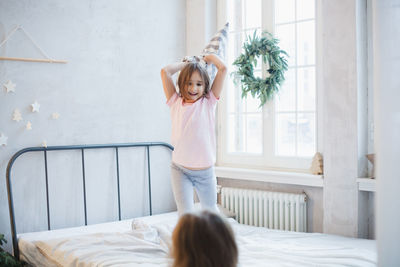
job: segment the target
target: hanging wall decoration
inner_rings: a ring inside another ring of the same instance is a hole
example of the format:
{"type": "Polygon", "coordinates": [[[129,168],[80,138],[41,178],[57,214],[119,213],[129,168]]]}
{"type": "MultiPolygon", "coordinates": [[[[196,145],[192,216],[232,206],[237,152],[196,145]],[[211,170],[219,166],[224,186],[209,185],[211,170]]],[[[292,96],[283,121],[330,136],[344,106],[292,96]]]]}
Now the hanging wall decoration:
{"type": "MultiPolygon", "coordinates": [[[[14,34],[18,31],[22,32],[22,33],[41,54],[42,58],[30,58],[14,56],[0,56],[0,60],[15,61],[33,62],[54,63],[67,63],[67,60],[57,60],[52,58],[42,49],[39,46],[32,37],[21,25],[17,25],[0,43],[0,48],[6,45],[6,44],[14,34]]],[[[2,83],[5,89],[7,94],[13,92],[15,93],[16,84],[9,80],[8,79],[7,83],[2,83]]],[[[19,122],[22,120],[22,115],[19,109],[15,109],[12,116],[12,120],[19,122]]],[[[31,111],[33,113],[39,113],[40,109],[40,104],[36,101],[30,105],[31,111]]],[[[7,139],[9,138],[2,133],[0,135],[0,146],[4,146],[7,145],[7,139]]],[[[32,124],[29,120],[25,125],[25,130],[32,130],[32,124]]],[[[58,119],[60,115],[56,111],[51,115],[54,120],[58,119]]],[[[42,141],[42,146],[47,147],[46,141],[42,141]]]]}
{"type": "Polygon", "coordinates": [[[9,138],[2,133],[0,133],[0,146],[6,146],[7,144],[7,140],[9,138]]]}
{"type": "Polygon", "coordinates": [[[52,115],[52,119],[57,120],[60,116],[61,115],[57,112],[53,112],[52,115]]]}
{"type": "Polygon", "coordinates": [[[26,125],[26,130],[32,130],[32,124],[29,120],[26,125]]]}
{"type": "Polygon", "coordinates": [[[41,143],[42,147],[47,147],[47,141],[45,140],[43,140],[42,145],[41,143]]]}
{"type": "Polygon", "coordinates": [[[11,92],[15,92],[16,83],[15,85],[10,79],[8,82],[3,84],[3,85],[6,89],[6,92],[9,93],[11,92]]]}
{"type": "Polygon", "coordinates": [[[235,82],[240,81],[242,89],[242,98],[246,97],[249,93],[260,100],[260,107],[264,105],[267,101],[272,99],[275,93],[277,93],[284,80],[284,73],[288,68],[287,57],[289,55],[278,46],[279,40],[275,38],[268,32],[264,32],[262,37],[258,36],[255,31],[252,38],[249,36],[243,47],[244,52],[232,63],[238,69],[233,73],[235,77],[235,82]],[[267,73],[265,78],[255,77],[253,68],[257,66],[257,59],[261,57],[263,63],[268,65],[267,73]]]}
{"type": "Polygon", "coordinates": [[[22,116],[19,110],[20,109],[15,109],[13,114],[13,118],[12,119],[17,122],[21,121],[22,120],[22,116]]]}
{"type": "Polygon", "coordinates": [[[33,39],[24,29],[21,25],[17,25],[11,32],[8,36],[6,36],[4,40],[0,43],[0,47],[2,47],[10,38],[16,31],[21,30],[22,32],[31,42],[40,52],[45,58],[31,58],[11,57],[6,57],[2,56],[1,55],[0,60],[23,61],[30,62],[35,62],[56,63],[67,63],[67,61],[63,60],[57,60],[53,59],[46,54],[37,44],[33,39]]]}
{"type": "Polygon", "coordinates": [[[371,170],[372,177],[370,178],[375,178],[375,154],[373,153],[371,154],[367,154],[366,156],[369,161],[372,165],[372,172],[371,170]]]}
{"type": "Polygon", "coordinates": [[[39,112],[40,106],[40,105],[35,99],[35,101],[32,105],[31,103],[32,112],[39,112]]]}
{"type": "Polygon", "coordinates": [[[310,172],[315,175],[322,175],[323,173],[323,158],[321,153],[317,152],[314,156],[312,160],[311,166],[310,168],[310,172]]]}

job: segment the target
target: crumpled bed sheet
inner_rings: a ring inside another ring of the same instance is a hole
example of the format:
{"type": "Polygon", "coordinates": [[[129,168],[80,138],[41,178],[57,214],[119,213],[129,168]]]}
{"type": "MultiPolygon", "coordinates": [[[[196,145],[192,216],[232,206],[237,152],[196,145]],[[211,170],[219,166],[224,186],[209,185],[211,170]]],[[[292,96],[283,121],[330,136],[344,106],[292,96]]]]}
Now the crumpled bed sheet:
{"type": "MultiPolygon", "coordinates": [[[[65,229],[48,232],[25,234],[19,236],[19,246],[28,244],[37,250],[29,258],[43,257],[38,266],[86,266],[171,266],[171,260],[169,256],[169,249],[171,242],[171,234],[178,219],[176,213],[163,214],[118,222],[84,227],[65,229]]],[[[229,219],[235,234],[239,250],[239,266],[361,266],[377,266],[376,244],[374,240],[359,239],[316,233],[304,233],[281,231],[238,224],[234,219],[229,219]]]]}

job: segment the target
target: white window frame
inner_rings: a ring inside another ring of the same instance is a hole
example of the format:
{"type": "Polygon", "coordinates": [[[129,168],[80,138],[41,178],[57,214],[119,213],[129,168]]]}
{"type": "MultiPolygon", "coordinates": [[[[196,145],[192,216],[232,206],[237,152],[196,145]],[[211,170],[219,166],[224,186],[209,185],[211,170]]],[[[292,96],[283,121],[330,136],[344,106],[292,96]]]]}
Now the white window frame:
{"type": "MultiPolygon", "coordinates": [[[[217,145],[217,166],[235,167],[257,169],[303,172],[308,172],[311,165],[312,157],[308,158],[296,157],[281,157],[271,155],[273,151],[267,147],[275,145],[273,138],[274,130],[267,130],[274,127],[274,119],[266,119],[270,116],[275,117],[274,110],[273,101],[266,103],[263,108],[263,128],[262,130],[264,155],[254,155],[247,153],[228,153],[227,150],[227,99],[227,88],[225,88],[222,93],[217,113],[217,136],[218,140],[217,145]]],[[[316,116],[315,120],[316,126],[316,151],[323,152],[322,147],[322,74],[322,54],[321,49],[322,45],[321,22],[321,5],[320,0],[316,0],[315,15],[316,31],[315,35],[316,45],[316,110],[316,116]]],[[[273,21],[274,0],[262,0],[262,28],[272,33],[274,28],[273,21]],[[267,21],[263,18],[273,18],[267,21]]],[[[229,0],[218,0],[217,9],[217,15],[218,27],[226,23],[227,17],[227,4],[229,0]]],[[[229,74],[234,70],[232,66],[228,66],[229,74]]],[[[230,74],[226,79],[231,79],[230,74]]]]}

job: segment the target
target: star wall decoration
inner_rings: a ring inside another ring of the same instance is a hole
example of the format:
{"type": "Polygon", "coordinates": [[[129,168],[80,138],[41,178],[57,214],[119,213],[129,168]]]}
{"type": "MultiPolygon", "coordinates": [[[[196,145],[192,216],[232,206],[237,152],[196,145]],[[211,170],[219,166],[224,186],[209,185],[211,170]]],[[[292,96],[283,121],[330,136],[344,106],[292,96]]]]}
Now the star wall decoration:
{"type": "Polygon", "coordinates": [[[61,115],[57,112],[53,112],[52,114],[52,118],[55,120],[57,120],[60,116],[61,115]]]}
{"type": "Polygon", "coordinates": [[[6,89],[7,93],[14,92],[15,92],[15,90],[16,84],[12,83],[12,82],[10,79],[7,83],[3,84],[6,89]]]}
{"type": "Polygon", "coordinates": [[[19,109],[15,109],[13,115],[13,120],[18,122],[22,120],[21,111],[20,113],[19,109]]]}
{"type": "Polygon", "coordinates": [[[29,120],[26,125],[26,130],[32,130],[32,124],[29,120]]]}
{"type": "Polygon", "coordinates": [[[40,106],[40,105],[35,99],[35,101],[32,105],[31,103],[32,111],[33,112],[39,112],[40,106]]]}
{"type": "Polygon", "coordinates": [[[46,147],[47,149],[47,144],[46,140],[43,140],[42,145],[41,143],[42,147],[46,147]]]}
{"type": "Polygon", "coordinates": [[[6,146],[7,144],[7,140],[9,138],[2,133],[0,133],[0,146],[6,146]]]}

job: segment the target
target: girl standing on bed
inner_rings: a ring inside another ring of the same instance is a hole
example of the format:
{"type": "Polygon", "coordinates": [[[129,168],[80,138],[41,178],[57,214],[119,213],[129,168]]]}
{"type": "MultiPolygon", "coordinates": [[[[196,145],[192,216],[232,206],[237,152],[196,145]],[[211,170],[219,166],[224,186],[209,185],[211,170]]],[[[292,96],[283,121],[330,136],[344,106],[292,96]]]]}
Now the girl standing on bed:
{"type": "Polygon", "coordinates": [[[172,154],[171,177],[172,187],[179,215],[193,211],[194,207],[193,198],[193,188],[195,189],[201,204],[203,208],[218,212],[217,206],[216,179],[214,169],[216,157],[215,118],[215,109],[222,90],[227,71],[225,65],[219,57],[213,54],[207,54],[202,59],[208,64],[214,64],[218,70],[212,85],[210,85],[210,79],[204,65],[197,56],[183,62],[170,64],[161,70],[161,76],[165,95],[167,99],[167,105],[171,108],[172,134],[171,139],[174,150],[172,154]],[[171,76],[180,71],[177,83],[179,90],[178,94],[171,76]]]}

